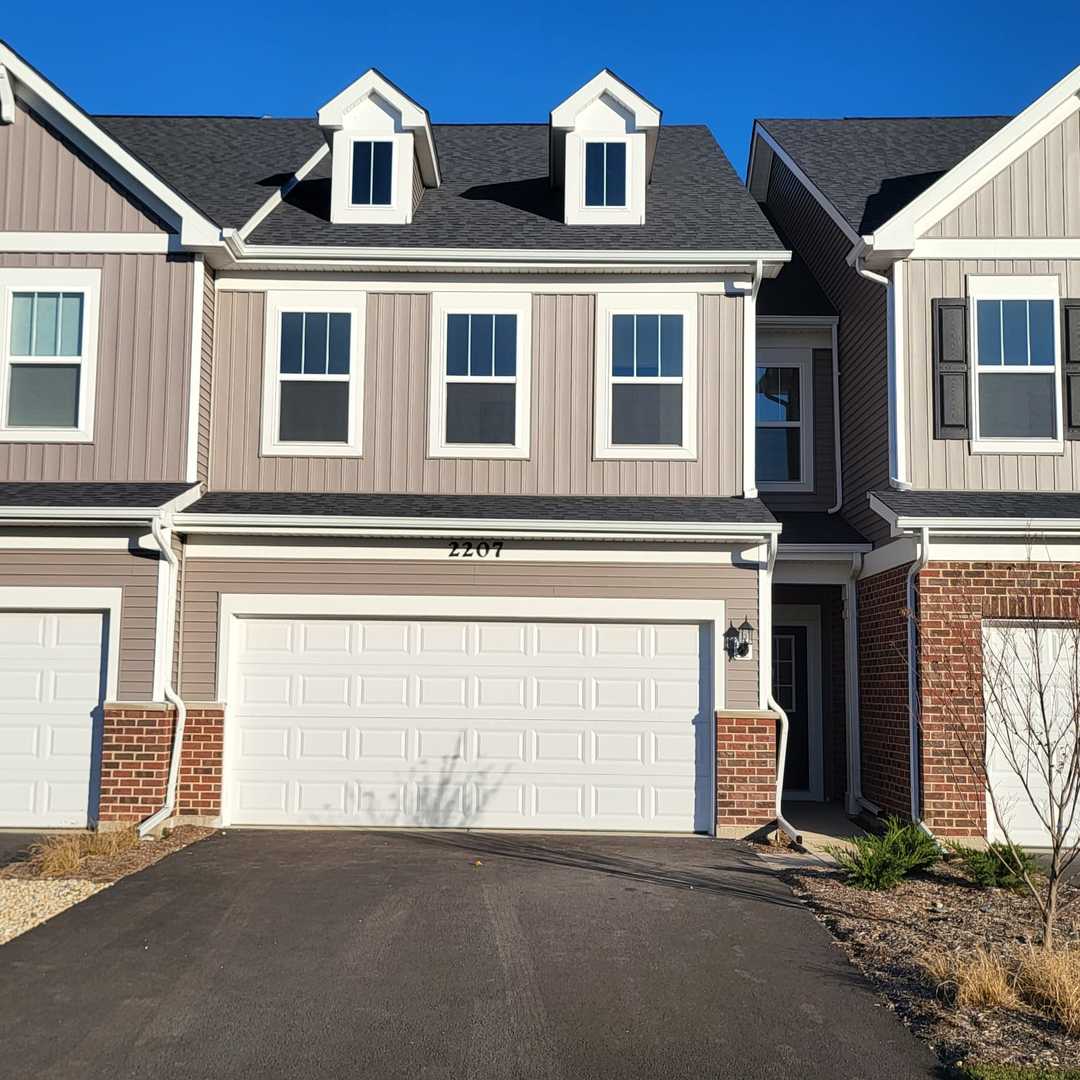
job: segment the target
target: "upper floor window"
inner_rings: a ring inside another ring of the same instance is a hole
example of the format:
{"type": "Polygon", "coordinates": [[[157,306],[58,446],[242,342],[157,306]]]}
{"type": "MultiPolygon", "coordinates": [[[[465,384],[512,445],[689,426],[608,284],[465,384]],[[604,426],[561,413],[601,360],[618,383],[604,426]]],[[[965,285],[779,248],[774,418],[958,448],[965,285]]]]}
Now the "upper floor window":
{"type": "Polygon", "coordinates": [[[532,301],[527,296],[501,295],[495,297],[437,294],[433,298],[433,343],[429,450],[432,456],[527,458],[529,445],[529,352],[527,346],[532,301]]]}
{"type": "Polygon", "coordinates": [[[92,438],[99,274],[97,270],[36,270],[0,271],[0,440],[34,442],[89,442],[92,438]]]}
{"type": "Polygon", "coordinates": [[[696,298],[641,297],[641,310],[624,310],[624,298],[598,297],[598,355],[604,359],[598,363],[596,457],[644,458],[694,457],[696,453],[696,401],[697,363],[695,342],[696,298]]]}
{"type": "Polygon", "coordinates": [[[389,206],[392,202],[393,145],[390,141],[355,140],[352,146],[352,176],[351,199],[353,206],[389,206]]]}
{"type": "Polygon", "coordinates": [[[1007,277],[973,276],[967,280],[971,305],[973,353],[972,434],[974,450],[1016,452],[1018,441],[1025,451],[1061,449],[1062,427],[1060,352],[1058,337],[1058,277],[1007,277]]]}
{"type": "Polygon", "coordinates": [[[627,185],[626,142],[587,142],[585,148],[585,206],[590,207],[625,207],[627,185]]]}
{"type": "Polygon", "coordinates": [[[263,454],[310,456],[358,456],[361,448],[361,381],[362,301],[349,296],[343,304],[337,294],[298,294],[269,294],[267,305],[267,369],[264,383],[263,454]]]}
{"type": "Polygon", "coordinates": [[[756,433],[756,475],[758,486],[772,490],[808,490],[812,484],[812,352],[808,349],[782,348],[760,348],[758,352],[755,401],[756,433]]]}

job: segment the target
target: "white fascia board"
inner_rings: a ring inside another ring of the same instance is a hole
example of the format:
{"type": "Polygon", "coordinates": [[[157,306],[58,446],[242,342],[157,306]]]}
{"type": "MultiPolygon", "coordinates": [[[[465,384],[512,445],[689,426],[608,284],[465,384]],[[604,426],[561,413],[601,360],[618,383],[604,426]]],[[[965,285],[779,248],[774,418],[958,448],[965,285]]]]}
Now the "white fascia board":
{"type": "Polygon", "coordinates": [[[110,136],[70,99],[5,44],[0,41],[0,63],[14,81],[16,94],[28,103],[98,165],[178,228],[182,244],[220,244],[220,229],[186,201],[110,136]]]}
{"type": "Polygon", "coordinates": [[[191,487],[157,509],[159,513],[177,513],[181,512],[201,498],[204,493],[204,489],[201,483],[196,483],[191,487]]]}
{"type": "Polygon", "coordinates": [[[549,118],[552,128],[571,129],[581,111],[605,94],[611,97],[634,115],[634,123],[638,130],[659,127],[662,115],[661,111],[637,93],[608,69],[604,69],[553,109],[549,118]]]}
{"type": "Polygon", "coordinates": [[[817,316],[773,315],[758,315],[756,317],[757,327],[762,328],[773,327],[783,329],[816,328],[830,328],[838,325],[838,316],[821,315],[817,316]]]}
{"type": "Polygon", "coordinates": [[[855,554],[866,553],[874,549],[870,542],[860,543],[851,542],[845,543],[797,543],[785,544],[781,536],[776,558],[783,560],[808,561],[823,559],[827,560],[841,558],[855,554]]]}
{"type": "Polygon", "coordinates": [[[15,119],[15,101],[11,81],[4,66],[0,63],[0,124],[12,124],[15,119]]]}
{"type": "Polygon", "coordinates": [[[868,497],[871,509],[887,522],[895,535],[917,532],[925,528],[938,535],[969,536],[1014,536],[1059,534],[1068,535],[1080,535],[1080,518],[1053,518],[1049,519],[1017,517],[995,518],[990,517],[905,515],[889,508],[871,492],[868,497]]]}
{"type": "Polygon", "coordinates": [[[871,240],[875,249],[912,250],[919,236],[980,188],[1080,107],[1080,66],[1078,66],[1001,129],[979,146],[921,194],[875,231],[871,240]]]}
{"type": "Polygon", "coordinates": [[[160,514],[174,513],[191,504],[201,495],[201,485],[196,485],[160,506],[132,507],[57,506],[0,506],[0,525],[7,522],[53,524],[57,523],[83,525],[98,523],[131,522],[146,523],[160,514]]]}
{"type": "Polygon", "coordinates": [[[859,243],[861,238],[857,232],[829,199],[784,149],[780,143],[756,120],[753,131],[753,139],[761,138],[783,162],[799,182],[822,208],[841,231],[854,244],[859,243]]]}
{"type": "Polygon", "coordinates": [[[22,253],[107,254],[166,254],[179,249],[175,236],[163,233],[114,233],[2,231],[0,235],[0,252],[22,253]]]}

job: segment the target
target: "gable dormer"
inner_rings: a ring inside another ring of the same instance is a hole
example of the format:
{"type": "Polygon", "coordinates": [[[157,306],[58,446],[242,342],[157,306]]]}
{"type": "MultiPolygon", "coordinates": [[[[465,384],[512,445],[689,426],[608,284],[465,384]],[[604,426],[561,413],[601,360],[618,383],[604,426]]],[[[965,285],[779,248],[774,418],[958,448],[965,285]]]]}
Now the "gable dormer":
{"type": "Polygon", "coordinates": [[[428,112],[373,68],[367,71],[318,111],[317,119],[329,143],[332,157],[331,218],[332,223],[409,224],[423,189],[440,186],[439,167],[428,112]]]}
{"type": "Polygon", "coordinates": [[[564,220],[567,225],[588,224],[645,224],[646,196],[662,113],[606,68],[552,111],[550,123],[550,163],[552,184],[564,190],[564,220]]]}

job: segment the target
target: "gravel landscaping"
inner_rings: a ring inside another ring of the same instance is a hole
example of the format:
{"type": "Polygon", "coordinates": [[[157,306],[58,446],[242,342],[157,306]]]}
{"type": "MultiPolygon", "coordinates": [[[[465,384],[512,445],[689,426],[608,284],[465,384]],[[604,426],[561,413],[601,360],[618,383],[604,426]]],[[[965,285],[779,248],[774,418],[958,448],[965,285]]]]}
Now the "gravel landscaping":
{"type": "Polygon", "coordinates": [[[80,860],[77,869],[60,877],[44,875],[38,861],[32,857],[20,859],[0,868],[0,945],[27,931],[102,890],[121,878],[141,870],[169,855],[212,834],[215,830],[192,826],[180,826],[161,839],[142,841],[124,850],[109,855],[90,855],[80,860]]]}
{"type": "MultiPolygon", "coordinates": [[[[783,875],[793,890],[832,932],[854,964],[866,974],[914,1033],[929,1043],[946,1065],[969,1061],[1064,1068],[1080,1065],[1080,1037],[1070,1037],[1057,1026],[1022,1004],[1014,1008],[960,1008],[941,998],[922,966],[921,958],[951,952],[972,953],[978,946],[1004,956],[1017,956],[1036,941],[1037,918],[1031,899],[1005,890],[977,888],[946,863],[906,881],[891,890],[877,893],[847,886],[839,870],[806,866],[789,870],[783,875]]],[[[1080,946],[1080,889],[1064,887],[1061,902],[1069,905],[1059,921],[1058,944],[1080,946]]]]}

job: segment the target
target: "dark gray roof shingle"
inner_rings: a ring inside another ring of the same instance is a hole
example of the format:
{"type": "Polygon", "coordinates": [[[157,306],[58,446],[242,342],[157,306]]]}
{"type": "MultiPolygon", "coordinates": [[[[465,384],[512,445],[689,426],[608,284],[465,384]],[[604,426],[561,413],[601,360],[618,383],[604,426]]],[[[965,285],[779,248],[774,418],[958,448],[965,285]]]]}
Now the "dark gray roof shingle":
{"type": "Polygon", "coordinates": [[[893,512],[902,517],[931,517],[985,519],[1016,518],[1018,525],[1027,520],[1080,519],[1080,493],[1071,492],[925,491],[887,489],[870,493],[893,512]]]}
{"type": "MultiPolygon", "coordinates": [[[[548,182],[548,126],[544,124],[434,124],[433,131],[443,177],[442,187],[425,191],[411,225],[330,224],[329,218],[329,157],[323,160],[248,238],[251,244],[382,247],[522,248],[564,250],[785,250],[706,126],[661,126],[643,226],[568,226],[562,223],[562,196],[548,182]]],[[[97,122],[180,194],[223,227],[239,228],[325,140],[315,120],[210,117],[98,116],[97,122]]]]}
{"type": "Polygon", "coordinates": [[[773,514],[783,527],[779,544],[834,544],[848,547],[860,545],[868,548],[872,546],[867,539],[838,514],[830,514],[823,511],[792,511],[773,509],[773,514]]]}
{"type": "Polygon", "coordinates": [[[808,119],[762,119],[757,122],[768,131],[860,235],[874,231],[1011,120],[1008,116],[808,119]]]}
{"type": "Polygon", "coordinates": [[[294,492],[290,493],[221,491],[208,493],[184,512],[192,514],[231,514],[260,515],[459,519],[549,520],[729,523],[755,525],[770,525],[776,521],[760,500],[731,497],[598,496],[416,495],[294,492]]]}
{"type": "Polygon", "coordinates": [[[109,483],[60,482],[56,483],[0,483],[0,507],[72,507],[90,510],[103,508],[118,509],[153,509],[171,501],[195,486],[191,483],[109,483]]]}

